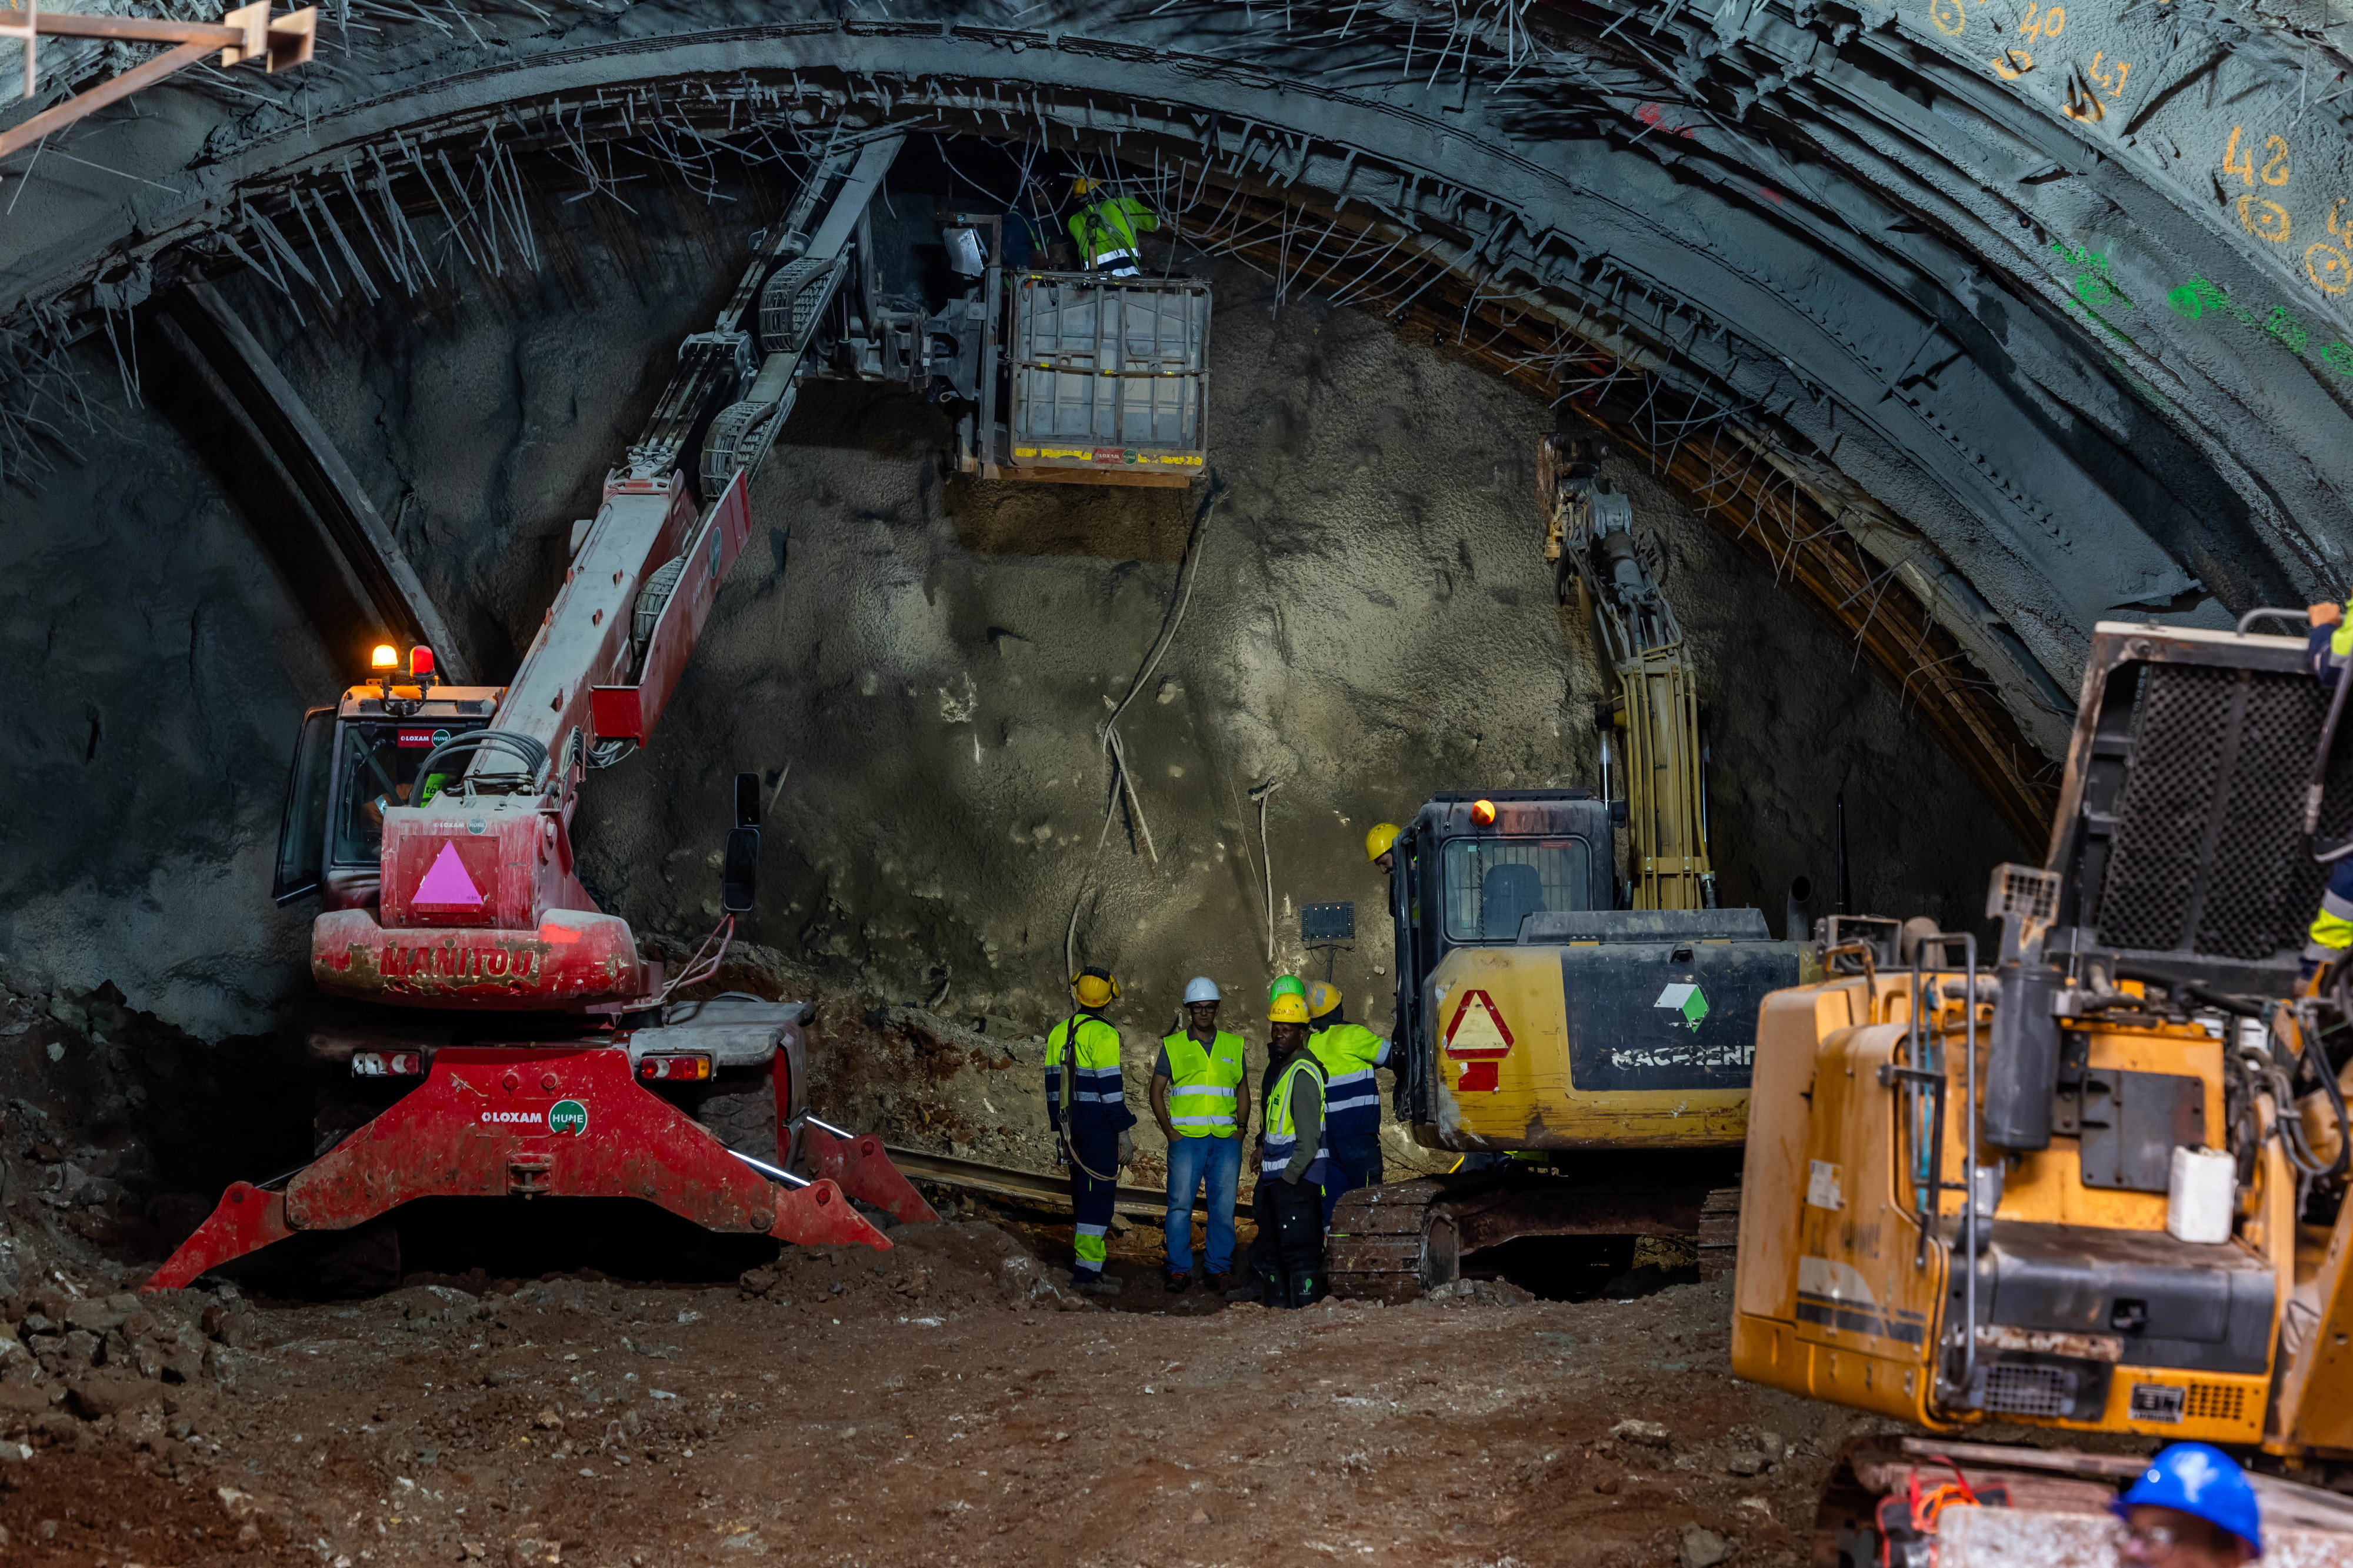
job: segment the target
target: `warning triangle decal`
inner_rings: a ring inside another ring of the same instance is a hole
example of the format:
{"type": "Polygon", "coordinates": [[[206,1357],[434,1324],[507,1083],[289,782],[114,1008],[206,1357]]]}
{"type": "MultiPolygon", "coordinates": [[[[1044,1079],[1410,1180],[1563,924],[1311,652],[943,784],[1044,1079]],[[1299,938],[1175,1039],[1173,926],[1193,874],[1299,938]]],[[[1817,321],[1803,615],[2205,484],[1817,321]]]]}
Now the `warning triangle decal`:
{"type": "Polygon", "coordinates": [[[1465,991],[1447,1028],[1444,1054],[1461,1063],[1461,1072],[1453,1088],[1458,1094],[1499,1091],[1500,1083],[1499,1067],[1514,1045],[1512,1034],[1488,993],[1479,988],[1465,991]]]}
{"type": "Polygon", "coordinates": [[[451,842],[444,840],[439,852],[415,890],[413,901],[419,905],[479,908],[483,899],[467,872],[451,842]]]}
{"type": "Polygon", "coordinates": [[[1465,992],[1447,1031],[1446,1051],[1451,1055],[1504,1054],[1513,1047],[1514,1039],[1487,992],[1473,988],[1465,992]]]}

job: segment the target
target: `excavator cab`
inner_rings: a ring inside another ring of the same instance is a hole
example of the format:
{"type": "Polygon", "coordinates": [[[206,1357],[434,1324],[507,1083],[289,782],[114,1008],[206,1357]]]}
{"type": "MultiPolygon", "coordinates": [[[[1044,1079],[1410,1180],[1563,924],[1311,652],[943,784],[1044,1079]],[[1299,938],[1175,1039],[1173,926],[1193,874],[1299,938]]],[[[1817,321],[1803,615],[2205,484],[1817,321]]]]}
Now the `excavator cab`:
{"type": "Polygon", "coordinates": [[[1772,940],[1760,910],[1618,909],[1611,804],[1573,789],[1437,795],[1398,837],[1392,894],[1398,965],[1397,1033],[1407,1060],[1398,1079],[1398,1114],[1425,1146],[1460,1151],[1535,1152],[1736,1146],[1741,1136],[1751,1041],[1743,1021],[1768,992],[1797,981],[1801,960],[1797,945],[1772,940]]]}

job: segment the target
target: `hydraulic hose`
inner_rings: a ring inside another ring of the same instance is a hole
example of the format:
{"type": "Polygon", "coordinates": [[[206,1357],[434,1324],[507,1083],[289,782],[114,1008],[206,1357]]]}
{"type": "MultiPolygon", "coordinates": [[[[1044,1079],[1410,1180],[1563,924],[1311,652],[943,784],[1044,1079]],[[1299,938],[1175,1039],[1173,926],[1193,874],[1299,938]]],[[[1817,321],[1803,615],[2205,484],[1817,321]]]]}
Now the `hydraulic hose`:
{"type": "Polygon", "coordinates": [[[2263,1001],[2218,990],[2203,982],[2143,963],[2119,960],[2113,968],[2117,978],[2158,983],[2213,1008],[2236,1016],[2262,1018],[2268,1016],[2268,1005],[2263,1001]]]}
{"type": "Polygon", "coordinates": [[[535,739],[523,733],[492,730],[480,730],[459,734],[437,746],[427,756],[415,775],[421,781],[432,777],[435,764],[446,755],[464,754],[490,746],[512,752],[524,763],[534,780],[549,763],[546,748],[535,739]]]}

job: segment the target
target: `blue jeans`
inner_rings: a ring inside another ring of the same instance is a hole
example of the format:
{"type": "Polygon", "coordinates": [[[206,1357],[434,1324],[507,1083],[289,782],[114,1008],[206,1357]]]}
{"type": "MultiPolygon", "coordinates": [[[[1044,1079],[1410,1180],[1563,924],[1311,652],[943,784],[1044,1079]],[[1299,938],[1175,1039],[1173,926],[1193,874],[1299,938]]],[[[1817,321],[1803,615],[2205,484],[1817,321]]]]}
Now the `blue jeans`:
{"type": "Polygon", "coordinates": [[[1179,1137],[1169,1145],[1167,1163],[1167,1217],[1164,1227],[1167,1268],[1186,1272],[1192,1268],[1191,1212],[1195,1196],[1206,1180],[1208,1212],[1206,1254],[1208,1273],[1230,1272],[1235,1239],[1234,1213],[1241,1159],[1240,1137],[1179,1137]]]}

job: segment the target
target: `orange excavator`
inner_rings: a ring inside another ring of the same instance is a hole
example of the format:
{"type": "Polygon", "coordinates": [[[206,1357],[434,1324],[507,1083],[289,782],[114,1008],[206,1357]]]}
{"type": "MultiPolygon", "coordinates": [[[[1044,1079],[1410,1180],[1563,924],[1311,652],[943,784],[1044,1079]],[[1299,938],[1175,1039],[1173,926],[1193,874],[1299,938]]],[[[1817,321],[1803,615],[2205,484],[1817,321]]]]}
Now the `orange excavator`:
{"type": "Polygon", "coordinates": [[[311,970],[324,991],[367,1004],[364,1022],[315,1031],[311,1047],[345,1088],[324,1097],[315,1159],[280,1178],[232,1184],[209,1217],[150,1279],[148,1289],[184,1287],[210,1268],[302,1232],[350,1232],[415,1199],[436,1196],[638,1197],[718,1232],[765,1234],[787,1241],[891,1245],[852,1199],[911,1223],[937,1217],[871,1136],[855,1136],[809,1115],[802,1065],[807,1006],[736,994],[686,996],[717,973],[738,916],[754,907],[759,845],[757,775],[743,775],[723,867],[724,919],[675,973],[643,957],[625,920],[599,910],[575,874],[570,826],[586,775],[647,743],[749,529],[748,483],[792,404],[792,388],[899,137],[845,139],[825,156],[784,225],[761,239],[716,331],[691,336],[646,433],[607,480],[598,516],[576,531],[565,579],[512,680],[501,687],[439,684],[430,649],[377,647],[368,677],[304,719],[283,821],[276,891],[281,902],[316,895],[311,970]]]}

